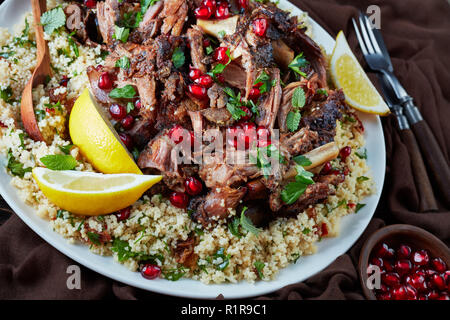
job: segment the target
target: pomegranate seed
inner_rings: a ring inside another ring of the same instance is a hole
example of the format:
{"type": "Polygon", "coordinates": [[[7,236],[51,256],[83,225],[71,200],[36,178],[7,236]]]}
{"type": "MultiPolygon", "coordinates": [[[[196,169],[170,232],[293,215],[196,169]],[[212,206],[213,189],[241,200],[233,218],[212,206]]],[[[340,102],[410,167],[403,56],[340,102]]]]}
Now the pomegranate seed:
{"type": "Polygon", "coordinates": [[[215,17],[218,19],[226,19],[230,16],[229,7],[227,2],[221,2],[218,6],[215,11],[215,17]]]}
{"type": "Polygon", "coordinates": [[[445,271],[447,267],[444,261],[440,258],[434,258],[431,262],[436,271],[441,273],[445,271]]]}
{"type": "Polygon", "coordinates": [[[417,265],[423,266],[428,264],[429,262],[429,256],[427,251],[425,250],[421,250],[414,252],[412,258],[412,262],[416,264],[417,265]]]}
{"type": "Polygon", "coordinates": [[[47,108],[45,109],[47,113],[51,114],[55,113],[55,109],[51,108],[47,108]]]}
{"type": "Polygon", "coordinates": [[[379,288],[380,292],[381,292],[385,293],[389,291],[389,287],[384,284],[381,284],[380,286],[380,290],[379,288]]]}
{"type": "Polygon", "coordinates": [[[96,0],[84,0],[84,4],[87,8],[92,9],[96,7],[96,0]]]}
{"type": "Polygon", "coordinates": [[[441,294],[438,299],[439,300],[450,300],[450,298],[449,294],[445,293],[441,293],[441,294]]]}
{"type": "Polygon", "coordinates": [[[417,290],[414,288],[408,285],[404,287],[406,288],[406,291],[407,299],[410,300],[417,300],[417,290]]]}
{"type": "Polygon", "coordinates": [[[62,86],[67,87],[68,85],[68,83],[70,79],[68,76],[64,75],[59,83],[62,86]]]}
{"type": "Polygon", "coordinates": [[[95,69],[100,72],[102,69],[103,71],[103,65],[100,64],[96,66],[95,69]]]}
{"type": "Polygon", "coordinates": [[[98,83],[98,87],[103,90],[108,90],[112,88],[113,84],[112,80],[108,72],[103,72],[100,76],[98,83]]]}
{"type": "Polygon", "coordinates": [[[406,300],[408,296],[407,294],[407,290],[405,286],[399,286],[395,288],[394,288],[391,293],[393,300],[406,300]]]}
{"type": "Polygon", "coordinates": [[[210,8],[206,6],[203,6],[196,8],[194,11],[195,16],[197,19],[201,19],[205,20],[210,18],[212,14],[212,12],[210,8]]]}
{"type": "Polygon", "coordinates": [[[210,88],[213,84],[213,80],[211,76],[209,75],[203,75],[199,77],[195,82],[200,85],[206,88],[210,88]]]}
{"type": "Polygon", "coordinates": [[[192,131],[190,131],[191,145],[191,147],[194,147],[195,143],[195,133],[192,131]]]}
{"type": "Polygon", "coordinates": [[[323,167],[321,171],[321,173],[325,175],[331,172],[333,168],[332,167],[331,163],[330,162],[326,162],[323,167]]]}
{"type": "Polygon", "coordinates": [[[380,300],[391,300],[391,298],[392,298],[390,293],[388,292],[384,292],[382,293],[378,295],[377,294],[377,299],[380,300]]]}
{"type": "Polygon", "coordinates": [[[258,147],[262,148],[267,146],[271,145],[271,132],[266,127],[262,126],[258,126],[256,131],[258,139],[258,147]]]}
{"type": "Polygon", "coordinates": [[[131,207],[128,207],[120,210],[115,214],[117,218],[117,221],[123,221],[129,218],[129,217],[131,213],[131,207]]]}
{"type": "Polygon", "coordinates": [[[343,148],[340,151],[340,156],[342,161],[345,162],[346,158],[350,156],[351,152],[351,147],[347,146],[343,148]]]}
{"type": "Polygon", "coordinates": [[[214,57],[213,55],[214,60],[220,63],[225,65],[226,64],[229,62],[230,58],[227,53],[228,49],[227,47],[218,47],[214,52],[214,57]]]}
{"type": "Polygon", "coordinates": [[[425,277],[421,275],[416,273],[417,274],[408,275],[405,279],[405,283],[411,286],[417,290],[422,292],[426,291],[428,287],[427,287],[425,279],[425,277]]]}
{"type": "Polygon", "coordinates": [[[328,228],[326,224],[324,223],[322,223],[321,228],[321,232],[322,236],[327,236],[328,234],[328,228]]]}
{"type": "Polygon", "coordinates": [[[248,122],[244,122],[246,123],[242,123],[242,126],[243,132],[238,133],[238,139],[240,143],[237,145],[241,146],[244,145],[247,150],[253,142],[257,139],[256,130],[256,126],[254,123],[248,122]]]}
{"type": "Polygon", "coordinates": [[[207,98],[207,89],[204,87],[200,85],[196,84],[190,84],[188,87],[188,91],[196,98],[202,100],[207,98]]]}
{"type": "Polygon", "coordinates": [[[447,284],[450,284],[450,270],[447,270],[443,275],[445,280],[447,284]]]}
{"type": "Polygon", "coordinates": [[[395,286],[400,285],[400,276],[396,273],[387,273],[381,275],[381,282],[389,286],[395,286]]]}
{"type": "Polygon", "coordinates": [[[159,277],[161,273],[161,268],[157,265],[151,264],[147,264],[143,266],[141,270],[141,275],[145,278],[149,280],[151,280],[155,279],[159,277]]]}
{"type": "Polygon", "coordinates": [[[418,300],[428,300],[428,296],[426,295],[419,295],[418,298],[418,300]]]}
{"type": "Polygon", "coordinates": [[[252,113],[248,107],[244,106],[240,106],[240,109],[245,112],[246,115],[241,117],[241,120],[244,121],[249,121],[251,119],[252,115],[252,113]]]}
{"type": "Polygon", "coordinates": [[[135,108],[139,110],[140,108],[141,110],[142,104],[140,99],[139,99],[137,99],[134,104],[135,108]]]}
{"type": "Polygon", "coordinates": [[[4,123],[0,121],[0,127],[4,128],[8,128],[7,127],[4,123]]]}
{"type": "Polygon", "coordinates": [[[238,3],[239,1],[239,5],[241,9],[246,9],[248,6],[248,0],[239,0],[238,3]]]}
{"type": "Polygon", "coordinates": [[[112,118],[118,121],[123,119],[126,117],[127,113],[126,109],[124,106],[116,104],[110,105],[109,112],[112,118]]]}
{"type": "Polygon", "coordinates": [[[185,184],[186,193],[187,193],[192,196],[195,196],[201,193],[203,189],[203,185],[202,184],[197,178],[193,177],[188,177],[190,178],[186,179],[185,184]]]}
{"type": "Polygon", "coordinates": [[[386,258],[393,258],[394,256],[394,251],[385,243],[381,243],[377,248],[375,253],[377,257],[386,258]]]}
{"type": "Polygon", "coordinates": [[[251,89],[249,95],[249,99],[253,101],[254,101],[258,100],[261,95],[261,92],[259,88],[255,88],[255,87],[251,89]]]}
{"type": "Polygon", "coordinates": [[[134,123],[134,117],[130,115],[129,115],[122,119],[121,122],[121,126],[124,128],[122,129],[128,130],[132,128],[134,123]]]}
{"type": "Polygon", "coordinates": [[[133,147],[133,142],[131,138],[128,134],[124,133],[119,133],[119,136],[121,140],[128,149],[131,150],[133,147]]]}
{"type": "Polygon", "coordinates": [[[415,274],[421,275],[421,276],[425,277],[427,276],[426,272],[422,269],[417,269],[415,272],[415,274]]]}
{"type": "Polygon", "coordinates": [[[355,210],[356,204],[355,203],[349,202],[347,205],[349,209],[353,210],[354,208],[355,210]]]}
{"type": "Polygon", "coordinates": [[[397,251],[397,256],[402,259],[407,259],[409,258],[412,251],[410,247],[402,244],[403,245],[400,245],[397,251]]]}
{"type": "Polygon", "coordinates": [[[384,259],[383,260],[384,267],[387,272],[391,272],[394,271],[394,267],[392,263],[391,262],[391,261],[384,259]]]}
{"type": "Polygon", "coordinates": [[[187,195],[185,193],[179,192],[174,192],[170,195],[170,199],[169,199],[172,205],[176,207],[181,209],[185,209],[187,207],[189,199],[187,195]]]}
{"type": "Polygon", "coordinates": [[[216,7],[216,1],[214,0],[204,0],[202,4],[202,5],[207,7],[211,9],[212,12],[215,11],[216,7]]]}
{"type": "Polygon", "coordinates": [[[268,25],[268,22],[266,18],[258,18],[253,21],[253,30],[256,35],[262,37],[264,37],[266,33],[268,25]]]}
{"type": "Polygon", "coordinates": [[[412,265],[410,261],[405,259],[401,259],[403,260],[398,260],[395,264],[395,269],[398,274],[403,275],[410,272],[412,269],[412,265]]]}
{"type": "Polygon", "coordinates": [[[183,141],[183,137],[185,133],[185,129],[180,125],[177,125],[175,126],[169,130],[168,135],[171,140],[176,144],[178,144],[182,142],[183,141]]]}
{"type": "Polygon", "coordinates": [[[194,68],[190,68],[189,75],[190,79],[195,81],[195,80],[199,79],[202,75],[203,74],[201,70],[199,69],[194,68]]]}
{"type": "Polygon", "coordinates": [[[383,269],[384,266],[383,259],[378,257],[373,257],[371,260],[371,264],[374,265],[378,266],[381,269],[383,269]]]}
{"type": "Polygon", "coordinates": [[[209,47],[211,45],[211,41],[207,38],[203,39],[203,40],[202,44],[204,48],[209,47]]]}
{"type": "Polygon", "coordinates": [[[223,75],[221,74],[217,74],[216,77],[218,82],[223,83],[221,84],[225,83],[225,79],[223,75]]]}
{"type": "Polygon", "coordinates": [[[438,274],[434,274],[431,278],[430,281],[433,287],[438,289],[442,291],[446,289],[446,285],[445,280],[443,276],[438,274]]]}
{"type": "Polygon", "coordinates": [[[432,290],[427,294],[427,298],[430,300],[437,300],[439,298],[439,294],[436,290],[432,290]]]}

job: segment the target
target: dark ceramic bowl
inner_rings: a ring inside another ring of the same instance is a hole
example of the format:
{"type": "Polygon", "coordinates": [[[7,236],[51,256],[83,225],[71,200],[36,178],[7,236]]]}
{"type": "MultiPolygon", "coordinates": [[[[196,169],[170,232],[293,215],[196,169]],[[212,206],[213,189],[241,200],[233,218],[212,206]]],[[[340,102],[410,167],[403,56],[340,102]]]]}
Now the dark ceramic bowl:
{"type": "Polygon", "coordinates": [[[370,300],[376,300],[374,292],[366,286],[368,276],[367,273],[367,269],[372,251],[379,243],[384,242],[388,243],[392,247],[402,244],[406,244],[419,249],[426,249],[432,257],[439,257],[444,260],[448,267],[450,264],[450,249],[440,240],[432,234],[425,230],[414,226],[402,224],[398,224],[396,225],[392,225],[382,228],[369,237],[362,247],[359,262],[359,273],[363,292],[366,298],[370,300]]]}

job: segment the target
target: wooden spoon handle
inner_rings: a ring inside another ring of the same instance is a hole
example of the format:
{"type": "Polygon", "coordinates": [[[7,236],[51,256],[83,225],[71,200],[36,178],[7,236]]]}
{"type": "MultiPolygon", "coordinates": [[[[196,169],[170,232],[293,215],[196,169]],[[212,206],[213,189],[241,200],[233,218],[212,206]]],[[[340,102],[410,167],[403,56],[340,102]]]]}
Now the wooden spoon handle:
{"type": "Polygon", "coordinates": [[[406,146],[411,159],[411,164],[413,172],[415,182],[417,186],[418,190],[419,204],[419,208],[420,212],[427,212],[439,210],[435,199],[430,181],[427,174],[426,168],[423,161],[417,142],[412,131],[408,128],[409,129],[400,130],[400,134],[403,142],[406,146]]]}
{"type": "Polygon", "coordinates": [[[34,19],[34,28],[36,37],[37,57],[37,67],[34,73],[33,82],[33,87],[34,87],[44,82],[46,77],[51,75],[50,60],[50,56],[48,47],[47,43],[44,39],[44,31],[43,27],[40,22],[40,18],[46,10],[46,0],[32,0],[32,8],[34,19]]]}

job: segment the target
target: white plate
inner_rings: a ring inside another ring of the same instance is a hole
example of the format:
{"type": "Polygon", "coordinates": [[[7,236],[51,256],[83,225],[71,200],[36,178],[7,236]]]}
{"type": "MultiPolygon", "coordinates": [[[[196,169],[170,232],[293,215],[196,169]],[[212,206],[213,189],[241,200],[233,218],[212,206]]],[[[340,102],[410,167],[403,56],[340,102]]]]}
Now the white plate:
{"type": "MultiPolygon", "coordinates": [[[[377,187],[377,193],[363,200],[367,205],[356,214],[350,214],[342,219],[339,237],[326,239],[317,244],[318,250],[316,254],[309,256],[301,257],[298,262],[280,271],[275,280],[269,282],[260,281],[255,284],[244,282],[234,284],[206,285],[194,280],[184,279],[174,282],[161,279],[149,281],[144,279],[138,272],[131,272],[123,266],[113,261],[113,258],[99,256],[90,252],[87,246],[70,244],[61,236],[52,230],[48,222],[39,218],[32,208],[28,206],[19,199],[16,189],[9,184],[11,178],[4,169],[5,158],[1,159],[0,182],[0,193],[10,206],[25,223],[51,245],[64,254],[81,264],[103,275],[126,284],[154,292],[182,297],[199,298],[214,298],[221,294],[227,299],[248,297],[266,294],[291,284],[302,281],[321,271],[352,246],[364,231],[372,217],[378,203],[383,185],[385,173],[385,146],[383,132],[379,117],[365,114],[359,114],[365,126],[366,147],[368,151],[368,162],[377,187]]],[[[0,27],[10,27],[22,21],[24,13],[30,10],[29,0],[7,0],[0,7],[0,27]]],[[[328,33],[315,22],[311,20],[314,30],[314,39],[330,54],[334,46],[334,40],[328,33]]],[[[292,14],[301,14],[300,10],[286,0],[280,0],[280,7],[291,10],[292,14]]]]}

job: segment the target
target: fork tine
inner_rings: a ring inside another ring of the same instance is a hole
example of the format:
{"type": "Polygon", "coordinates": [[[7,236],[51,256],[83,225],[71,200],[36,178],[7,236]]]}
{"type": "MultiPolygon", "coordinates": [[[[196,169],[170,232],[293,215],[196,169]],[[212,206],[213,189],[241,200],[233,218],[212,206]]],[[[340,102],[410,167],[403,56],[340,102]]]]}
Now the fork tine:
{"type": "Polygon", "coordinates": [[[359,44],[364,56],[368,55],[368,51],[367,50],[364,42],[359,31],[359,29],[357,25],[356,21],[353,17],[352,20],[353,24],[356,34],[359,44]]]}
{"type": "Polygon", "coordinates": [[[370,54],[374,54],[375,52],[372,46],[371,40],[366,30],[365,24],[361,15],[360,15],[359,19],[360,25],[361,30],[364,41],[365,44],[369,53],[370,54]]]}
{"type": "Polygon", "coordinates": [[[362,16],[366,26],[368,34],[371,40],[371,43],[376,53],[381,54],[382,54],[381,48],[379,46],[372,29],[373,29],[372,23],[371,23],[369,19],[365,14],[361,12],[360,15],[362,16]]]}

